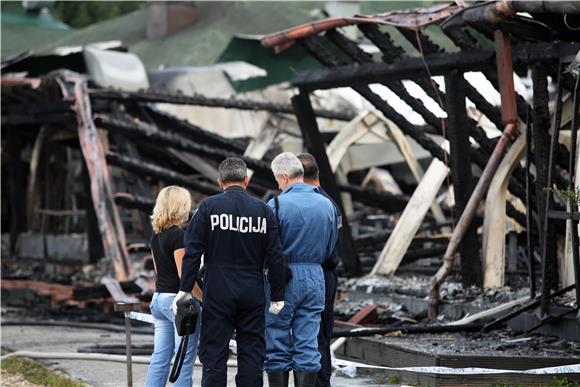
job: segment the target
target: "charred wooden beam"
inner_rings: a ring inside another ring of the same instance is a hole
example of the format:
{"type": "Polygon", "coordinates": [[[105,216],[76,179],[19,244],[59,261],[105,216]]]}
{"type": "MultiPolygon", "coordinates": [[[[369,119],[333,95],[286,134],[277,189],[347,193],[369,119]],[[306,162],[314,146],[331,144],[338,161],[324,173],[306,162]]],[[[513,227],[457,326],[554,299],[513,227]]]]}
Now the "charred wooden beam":
{"type": "MultiPolygon", "coordinates": [[[[547,75],[544,63],[536,63],[532,68],[534,114],[533,118],[532,135],[534,147],[534,157],[536,169],[536,187],[537,209],[540,219],[544,219],[548,206],[553,208],[553,201],[550,196],[550,203],[546,202],[545,189],[548,188],[549,162],[550,136],[549,138],[550,118],[548,105],[549,97],[547,83],[547,75]]],[[[544,310],[547,306],[548,298],[551,289],[555,289],[558,285],[557,241],[554,227],[547,230],[547,235],[540,234],[546,242],[546,246],[542,246],[546,253],[543,257],[542,268],[542,303],[544,310]]]]}
{"type": "MultiPolygon", "coordinates": [[[[381,83],[388,87],[413,109],[422,116],[428,124],[436,129],[439,134],[443,134],[442,120],[429,111],[420,100],[411,96],[403,85],[401,81],[391,81],[381,83]]],[[[465,126],[470,127],[470,134],[481,146],[481,150],[474,150],[475,155],[474,160],[483,170],[493,149],[493,145],[481,127],[472,119],[466,119],[465,126]]],[[[335,30],[329,30],[326,35],[333,43],[357,63],[372,63],[373,59],[353,42],[349,40],[335,30]]],[[[491,120],[496,119],[498,128],[502,128],[501,117],[498,109],[487,102],[483,96],[472,86],[468,82],[464,82],[468,96],[491,120]]],[[[442,51],[422,34],[419,34],[424,51],[429,54],[442,51]]],[[[393,47],[392,43],[386,41],[385,35],[375,36],[376,32],[373,28],[377,26],[366,26],[365,30],[375,39],[382,42],[381,47],[393,47]]],[[[523,184],[515,181],[510,184],[511,193],[523,200],[525,193],[523,184]]],[[[440,90],[436,90],[442,100],[446,99],[445,93],[440,90]]],[[[413,37],[415,32],[408,31],[413,37]]],[[[406,38],[411,39],[405,31],[406,38]]]]}
{"type": "Polygon", "coordinates": [[[117,192],[115,195],[115,202],[120,206],[130,209],[137,209],[149,213],[151,212],[155,204],[155,201],[149,198],[141,196],[123,192],[117,192]]]}
{"type": "Polygon", "coordinates": [[[75,122],[75,115],[69,112],[37,114],[31,114],[13,113],[3,112],[2,116],[0,121],[2,125],[17,126],[35,125],[54,124],[67,124],[75,122]]]}
{"type": "Polygon", "coordinates": [[[173,171],[142,160],[133,159],[113,152],[109,152],[106,157],[108,162],[112,165],[125,169],[141,176],[149,176],[161,181],[169,182],[182,185],[195,191],[204,194],[215,194],[221,192],[217,186],[203,181],[199,181],[182,174],[173,171]]]}
{"type": "MultiPolygon", "coordinates": [[[[73,300],[88,300],[98,298],[106,298],[111,296],[105,285],[94,285],[96,286],[80,287],[76,287],[72,289],[73,300]]],[[[118,283],[123,291],[130,294],[140,293],[144,290],[132,281],[123,281],[118,283]]]]}
{"type": "Polygon", "coordinates": [[[9,188],[10,208],[10,248],[9,255],[14,256],[18,235],[22,232],[26,230],[26,216],[25,195],[24,195],[26,184],[24,171],[25,167],[22,162],[21,153],[25,144],[22,138],[16,130],[9,130],[7,134],[7,146],[4,151],[8,150],[8,161],[9,165],[8,172],[8,181],[3,183],[9,188]]]}
{"type": "MultiPolygon", "coordinates": [[[[478,48],[475,38],[465,29],[457,27],[445,29],[446,34],[455,44],[463,50],[469,50],[478,48]]],[[[563,145],[559,145],[556,149],[556,157],[557,163],[555,177],[556,184],[560,187],[567,187],[569,179],[565,170],[567,166],[568,155],[568,151],[563,145]]],[[[533,111],[531,107],[519,93],[516,93],[516,106],[518,117],[525,123],[528,116],[533,116],[533,111]]],[[[489,80],[496,89],[499,88],[496,69],[491,68],[483,72],[484,76],[489,80]]],[[[521,182],[525,180],[522,170],[516,169],[513,175],[521,182]]],[[[556,79],[560,79],[561,75],[557,70],[549,72],[551,76],[556,79]]],[[[562,80],[564,81],[567,77],[563,75],[562,80]]],[[[558,66],[550,66],[549,69],[551,69],[558,66]]],[[[535,201],[535,194],[531,197],[535,201]]]]}
{"type": "MultiPolygon", "coordinates": [[[[463,129],[466,125],[467,119],[465,102],[466,92],[466,82],[462,74],[452,73],[445,77],[445,86],[447,94],[448,132],[448,138],[450,146],[450,170],[452,175],[455,201],[455,215],[456,221],[465,208],[473,191],[474,182],[471,170],[471,159],[469,137],[468,133],[463,129]]],[[[472,223],[469,227],[458,248],[461,258],[462,284],[467,287],[474,285],[481,286],[483,282],[482,263],[479,251],[479,242],[477,234],[477,226],[472,223]]]]}
{"type": "MultiPolygon", "coordinates": [[[[421,131],[393,108],[377,94],[372,91],[368,86],[356,86],[352,88],[366,99],[386,117],[395,123],[403,132],[411,137],[426,150],[430,152],[432,156],[444,162],[445,158],[445,151],[423,132],[421,131]]],[[[313,57],[326,66],[333,68],[345,64],[339,58],[320,43],[319,38],[312,36],[299,41],[313,57]]]]}
{"type": "MultiPolygon", "coordinates": [[[[490,104],[469,82],[465,82],[465,91],[466,97],[470,99],[476,106],[478,110],[482,112],[500,131],[504,127],[499,109],[490,104]]],[[[426,55],[439,54],[444,53],[444,50],[434,43],[423,33],[409,30],[398,29],[412,45],[426,55]]],[[[471,127],[471,134],[488,154],[491,154],[493,147],[482,128],[480,128],[474,120],[470,119],[468,121],[471,127]]]]}
{"type": "Polygon", "coordinates": [[[90,177],[86,161],[82,159],[81,174],[84,188],[83,197],[83,202],[85,210],[85,221],[87,236],[89,258],[89,262],[96,263],[105,255],[103,245],[103,238],[100,232],[98,219],[91,193],[91,177],[90,177]]]}
{"type": "Polygon", "coordinates": [[[269,173],[269,164],[264,161],[252,159],[239,154],[206,145],[198,144],[175,133],[163,132],[158,130],[154,127],[148,127],[140,123],[116,119],[105,115],[98,115],[96,119],[97,124],[102,127],[107,129],[114,130],[128,137],[155,143],[161,145],[169,146],[178,149],[186,151],[212,159],[220,161],[228,157],[237,157],[241,158],[245,161],[249,168],[269,173]]]}
{"type": "Polygon", "coordinates": [[[217,134],[193,124],[187,121],[174,116],[170,114],[148,106],[146,109],[149,115],[159,128],[166,130],[175,132],[197,143],[201,143],[221,149],[243,154],[245,150],[245,146],[234,139],[225,138],[217,134]]]}
{"type": "MultiPolygon", "coordinates": [[[[571,147],[569,161],[570,184],[570,188],[575,189],[580,182],[576,181],[577,172],[575,163],[576,161],[578,149],[577,143],[578,133],[580,126],[580,99],[579,94],[580,88],[579,84],[580,80],[577,79],[574,92],[573,105],[573,109],[574,113],[572,118],[571,127],[572,132],[571,139],[571,147]]],[[[571,223],[572,235],[571,239],[573,267],[574,271],[576,300],[580,300],[580,244],[578,232],[579,220],[572,218],[571,223]]],[[[568,213],[571,217],[576,210],[576,216],[580,208],[579,203],[575,203],[571,198],[568,198],[568,213]]],[[[577,78],[580,75],[576,74],[577,78]]]]}
{"type": "Polygon", "coordinates": [[[105,159],[104,148],[93,121],[90,100],[88,96],[86,79],[76,74],[72,74],[67,77],[74,83],[75,111],[77,116],[79,141],[82,153],[87,165],[90,178],[91,191],[94,207],[103,241],[103,247],[108,257],[112,260],[118,280],[123,280],[131,275],[132,266],[127,251],[124,231],[118,211],[113,198],[109,170],[105,159]]]}
{"type": "MultiPolygon", "coordinates": [[[[320,89],[360,86],[381,81],[422,78],[426,77],[425,62],[429,68],[431,75],[443,75],[452,70],[457,70],[462,72],[471,71],[483,71],[495,63],[495,50],[490,47],[476,50],[467,50],[459,53],[431,55],[424,58],[409,58],[391,65],[382,63],[365,64],[357,66],[342,66],[335,69],[318,69],[301,72],[292,82],[293,85],[310,91],[320,89]]],[[[571,61],[580,48],[580,43],[552,42],[554,43],[523,43],[513,48],[513,60],[515,64],[528,64],[547,59],[561,58],[566,61],[571,61]]]]}
{"type": "MultiPolygon", "coordinates": [[[[430,110],[426,108],[423,102],[419,99],[411,96],[401,81],[392,81],[382,82],[383,85],[387,87],[406,103],[414,110],[421,115],[427,124],[437,129],[438,133],[442,134],[441,123],[441,119],[435,116],[430,110]]],[[[365,63],[374,63],[372,57],[361,49],[356,43],[348,39],[336,30],[329,30],[325,36],[356,63],[362,64],[365,63]]]]}
{"type": "Polygon", "coordinates": [[[374,190],[352,185],[339,185],[340,191],[350,193],[353,200],[357,201],[369,206],[382,209],[387,213],[397,213],[403,211],[407,204],[409,199],[407,196],[401,195],[396,195],[385,192],[378,192],[374,190]]]}
{"type": "MultiPolygon", "coordinates": [[[[500,111],[483,97],[477,89],[468,82],[463,82],[465,86],[465,96],[471,100],[479,111],[480,111],[499,129],[503,129],[503,124],[500,111]]],[[[437,54],[445,53],[438,45],[434,43],[423,33],[409,30],[398,29],[412,45],[426,55],[437,54]]],[[[474,119],[467,118],[465,123],[470,129],[470,135],[478,142],[481,147],[479,153],[483,153],[485,157],[485,162],[480,167],[484,168],[490,155],[493,151],[494,145],[485,132],[474,119]]],[[[525,197],[525,189],[524,185],[525,177],[520,169],[516,169],[513,174],[516,179],[510,179],[509,184],[510,192],[523,201],[525,197]]],[[[480,161],[481,157],[476,154],[475,162],[480,161]]]]}
{"type": "MultiPolygon", "coordinates": [[[[301,92],[292,98],[292,104],[295,110],[298,123],[304,139],[305,147],[310,151],[317,161],[320,171],[320,179],[322,187],[325,189],[339,207],[342,213],[345,214],[344,206],[337,186],[336,179],[329,162],[325,145],[320,134],[308,93],[301,92]]],[[[342,238],[341,245],[342,259],[345,269],[349,274],[354,276],[359,274],[361,269],[359,258],[355,251],[349,222],[347,216],[342,216],[342,238]]]]}
{"type": "MultiPolygon", "coordinates": [[[[143,91],[131,92],[112,90],[90,90],[91,98],[98,99],[102,99],[134,102],[152,102],[200,106],[228,108],[243,110],[258,111],[266,111],[275,113],[294,114],[292,105],[280,104],[271,102],[243,100],[234,98],[209,98],[199,94],[188,96],[152,91],[143,91]]],[[[348,121],[355,117],[355,112],[336,112],[317,108],[314,112],[317,117],[327,118],[348,121]]]]}
{"type": "MultiPolygon", "coordinates": [[[[143,180],[125,170],[124,175],[125,178],[120,181],[117,187],[118,190],[124,190],[139,197],[148,198],[150,202],[153,202],[151,190],[145,186],[143,180]]],[[[142,158],[135,143],[129,140],[124,136],[118,133],[114,133],[113,136],[109,136],[114,142],[119,152],[132,158],[137,159],[142,158]]],[[[150,215],[149,211],[141,211],[136,215],[140,220],[140,222],[133,217],[133,233],[139,232],[145,240],[149,240],[153,234],[153,230],[149,216],[150,215]]],[[[118,202],[115,195],[115,201],[118,205],[118,202]]]]}

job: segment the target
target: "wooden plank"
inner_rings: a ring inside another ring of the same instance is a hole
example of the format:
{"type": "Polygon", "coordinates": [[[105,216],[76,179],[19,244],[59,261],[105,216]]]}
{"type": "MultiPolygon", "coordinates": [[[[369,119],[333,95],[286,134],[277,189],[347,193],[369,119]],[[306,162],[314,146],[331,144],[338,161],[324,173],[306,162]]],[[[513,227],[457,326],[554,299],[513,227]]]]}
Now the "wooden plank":
{"type": "Polygon", "coordinates": [[[518,166],[525,149],[525,138],[521,135],[509,150],[498,168],[496,173],[491,182],[486,198],[483,239],[484,283],[484,288],[495,288],[504,286],[505,270],[505,244],[506,222],[506,207],[507,187],[513,170],[518,166]]]}
{"type": "Polygon", "coordinates": [[[365,110],[360,113],[352,120],[342,127],[327,147],[327,152],[332,171],[336,171],[342,159],[346,153],[350,145],[351,145],[362,137],[367,134],[369,129],[365,126],[364,118],[371,114],[369,111],[365,110]]]}
{"type": "Polygon", "coordinates": [[[447,174],[448,170],[444,163],[435,158],[431,163],[424,177],[419,184],[402,214],[381,253],[370,274],[381,274],[389,276],[393,275],[401,262],[407,249],[420,226],[427,212],[447,174]]]}
{"type": "MultiPolygon", "coordinates": [[[[355,327],[368,321],[376,317],[377,313],[377,306],[374,304],[370,304],[365,307],[348,320],[347,324],[355,327]]],[[[346,337],[340,337],[331,344],[330,349],[333,353],[339,348],[346,342],[346,337]]]]}
{"type": "MultiPolygon", "coordinates": [[[[571,220],[567,220],[566,223],[565,252],[563,259],[560,259],[560,281],[564,287],[575,283],[574,266],[573,262],[572,239],[573,238],[572,233],[576,232],[580,237],[580,224],[574,227],[575,223],[571,220]]],[[[577,150],[576,155],[576,164],[574,181],[577,187],[580,185],[580,151],[577,150]]],[[[566,295],[576,298],[576,293],[572,291],[566,295]]],[[[577,149],[580,149],[580,135],[577,138],[577,149]]],[[[570,203],[566,202],[567,210],[569,209],[570,203]]]]}
{"type": "Polygon", "coordinates": [[[365,307],[354,315],[353,317],[348,320],[349,323],[354,324],[363,324],[370,321],[371,320],[376,317],[377,313],[377,306],[373,304],[370,304],[365,307]]]}
{"type": "Polygon", "coordinates": [[[472,323],[483,318],[494,316],[500,313],[511,309],[515,307],[523,304],[530,300],[530,298],[526,296],[497,306],[474,314],[452,322],[446,325],[460,325],[472,323]]]}
{"type": "MultiPolygon", "coordinates": [[[[250,141],[244,153],[244,156],[259,160],[261,160],[265,154],[269,149],[274,141],[278,133],[278,126],[270,125],[269,124],[270,119],[268,122],[267,120],[256,137],[250,141]]],[[[249,178],[253,177],[254,171],[248,168],[248,174],[249,178]]]]}
{"type": "MultiPolygon", "coordinates": [[[[404,158],[418,184],[423,178],[424,174],[423,170],[415,156],[407,139],[403,132],[398,126],[382,117],[378,117],[384,121],[384,125],[388,133],[404,158]]],[[[434,201],[433,201],[430,208],[435,219],[438,223],[446,223],[447,220],[440,206],[434,201]]]]}

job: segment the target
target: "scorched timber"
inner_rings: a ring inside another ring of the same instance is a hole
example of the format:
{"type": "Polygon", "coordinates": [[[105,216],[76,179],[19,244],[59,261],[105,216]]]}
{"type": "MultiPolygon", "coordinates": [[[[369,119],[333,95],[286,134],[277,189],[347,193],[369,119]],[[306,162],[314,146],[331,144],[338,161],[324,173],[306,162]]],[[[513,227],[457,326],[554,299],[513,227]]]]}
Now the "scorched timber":
{"type": "Polygon", "coordinates": [[[195,191],[205,194],[216,194],[220,192],[217,186],[204,182],[195,180],[189,177],[166,168],[160,167],[156,165],[139,160],[133,159],[114,153],[107,153],[107,159],[108,163],[142,176],[149,176],[164,181],[182,185],[195,191]]]}
{"type": "Polygon", "coordinates": [[[172,115],[153,108],[147,108],[147,111],[157,126],[165,130],[175,132],[182,135],[186,138],[212,146],[238,153],[243,154],[245,150],[245,146],[236,140],[223,137],[208,130],[206,130],[185,120],[180,119],[172,115]]]}
{"type": "Polygon", "coordinates": [[[360,202],[372,207],[380,208],[390,213],[395,213],[403,211],[408,201],[408,197],[401,195],[395,195],[385,192],[378,192],[374,190],[352,185],[339,185],[339,191],[351,193],[352,199],[360,202]]]}
{"type": "MultiPolygon", "coordinates": [[[[304,71],[297,76],[292,82],[294,86],[311,91],[319,89],[327,89],[341,87],[351,87],[392,80],[422,78],[426,77],[425,63],[422,58],[409,58],[390,65],[382,63],[363,64],[356,66],[343,66],[333,69],[324,69],[304,71]]],[[[495,64],[495,49],[491,48],[468,50],[459,53],[430,55],[424,58],[432,75],[443,75],[450,71],[455,69],[461,72],[476,71],[484,71],[495,64]]],[[[556,43],[523,43],[513,48],[513,58],[514,64],[528,64],[550,59],[561,58],[571,61],[580,48],[580,44],[558,42],[556,43]]]]}
{"type": "MultiPolygon", "coordinates": [[[[178,95],[151,91],[145,92],[129,92],[110,90],[91,90],[90,94],[92,98],[135,102],[155,102],[175,104],[228,108],[243,110],[258,111],[266,111],[276,113],[295,114],[291,105],[270,102],[243,100],[232,98],[210,98],[197,94],[190,96],[178,95]]],[[[314,112],[317,117],[333,119],[344,121],[349,121],[356,115],[352,112],[337,112],[326,110],[316,109],[314,112]]]]}
{"type": "Polygon", "coordinates": [[[120,206],[130,209],[138,209],[147,212],[152,212],[155,202],[154,200],[150,199],[140,196],[122,192],[117,192],[114,196],[115,203],[120,206]]]}
{"type": "MultiPolygon", "coordinates": [[[[362,86],[352,86],[354,90],[366,99],[386,117],[392,121],[407,135],[411,137],[434,157],[442,161],[446,159],[445,151],[423,132],[421,131],[393,108],[377,94],[370,89],[367,85],[362,86]]],[[[299,41],[310,54],[321,63],[328,67],[332,67],[328,71],[332,72],[338,70],[338,66],[346,64],[342,60],[324,46],[317,37],[312,36],[299,41]]],[[[359,66],[367,66],[365,64],[359,66]]]]}
{"type": "Polygon", "coordinates": [[[240,157],[245,161],[249,168],[263,172],[269,173],[269,164],[266,162],[245,157],[235,153],[203,145],[198,144],[177,134],[153,130],[143,124],[115,119],[104,115],[99,115],[96,119],[97,124],[101,127],[115,131],[129,137],[155,143],[155,144],[167,146],[186,151],[216,160],[220,161],[228,157],[240,157]]]}

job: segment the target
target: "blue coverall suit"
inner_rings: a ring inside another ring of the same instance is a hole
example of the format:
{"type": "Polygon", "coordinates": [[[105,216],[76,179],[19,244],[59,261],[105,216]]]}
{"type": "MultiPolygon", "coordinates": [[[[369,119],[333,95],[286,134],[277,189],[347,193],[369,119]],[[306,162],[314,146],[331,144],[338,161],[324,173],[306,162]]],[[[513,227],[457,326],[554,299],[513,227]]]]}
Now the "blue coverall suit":
{"type": "Polygon", "coordinates": [[[332,360],[330,351],[330,347],[334,325],[334,305],[337,287],[337,273],[336,269],[340,261],[341,251],[341,236],[340,229],[342,226],[342,213],[337,205],[323,189],[319,187],[320,193],[332,202],[338,215],[338,237],[335,247],[332,252],[325,260],[322,265],[325,287],[325,308],[321,315],[321,324],[318,336],[318,341],[319,351],[321,355],[321,368],[318,373],[316,383],[316,387],[330,387],[330,380],[332,372],[332,360]]]}
{"type": "MultiPolygon", "coordinates": [[[[318,348],[317,337],[320,327],[321,313],[324,309],[325,299],[324,279],[321,264],[334,248],[337,238],[338,216],[332,202],[319,193],[318,188],[302,183],[297,183],[284,190],[279,196],[278,218],[283,252],[293,276],[286,286],[284,307],[278,315],[266,313],[266,338],[267,352],[265,366],[266,372],[282,372],[292,370],[305,373],[318,372],[320,368],[320,354],[318,348]]],[[[274,208],[276,203],[272,200],[267,204],[274,208]]]]}
{"type": "Polygon", "coordinates": [[[226,386],[229,343],[235,329],[238,348],[238,371],[236,378],[236,386],[263,386],[263,365],[266,352],[265,333],[265,316],[264,267],[268,268],[273,301],[280,301],[284,299],[285,270],[276,220],[272,211],[265,203],[247,194],[241,187],[229,186],[224,193],[207,198],[201,202],[186,231],[184,238],[186,252],[183,261],[180,290],[191,291],[199,273],[201,257],[204,253],[205,274],[199,358],[203,365],[202,387],[226,386]]]}

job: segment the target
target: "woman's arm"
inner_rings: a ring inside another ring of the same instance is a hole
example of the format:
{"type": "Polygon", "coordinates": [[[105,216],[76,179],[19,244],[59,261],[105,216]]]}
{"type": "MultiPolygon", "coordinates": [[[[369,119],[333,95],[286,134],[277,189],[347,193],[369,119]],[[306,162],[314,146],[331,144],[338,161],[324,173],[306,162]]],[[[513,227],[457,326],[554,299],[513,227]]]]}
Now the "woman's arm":
{"type": "Polygon", "coordinates": [[[185,248],[181,248],[174,250],[174,258],[179,278],[181,279],[182,275],[182,266],[183,258],[185,254],[185,248]]]}

